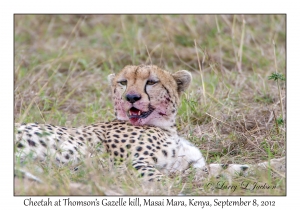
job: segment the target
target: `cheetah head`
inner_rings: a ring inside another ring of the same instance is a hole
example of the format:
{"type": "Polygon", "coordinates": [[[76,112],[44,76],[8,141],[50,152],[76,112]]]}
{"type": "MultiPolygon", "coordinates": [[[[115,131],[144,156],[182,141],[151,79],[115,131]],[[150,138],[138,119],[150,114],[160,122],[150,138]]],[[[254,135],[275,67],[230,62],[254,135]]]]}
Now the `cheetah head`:
{"type": "Polygon", "coordinates": [[[126,66],[120,73],[108,75],[108,78],[111,84],[115,111],[117,119],[122,120],[130,121],[131,124],[136,125],[151,125],[166,128],[174,125],[179,103],[179,98],[182,92],[186,90],[191,81],[191,74],[185,70],[181,70],[173,74],[172,74],[153,65],[143,65],[139,66],[126,66]]]}

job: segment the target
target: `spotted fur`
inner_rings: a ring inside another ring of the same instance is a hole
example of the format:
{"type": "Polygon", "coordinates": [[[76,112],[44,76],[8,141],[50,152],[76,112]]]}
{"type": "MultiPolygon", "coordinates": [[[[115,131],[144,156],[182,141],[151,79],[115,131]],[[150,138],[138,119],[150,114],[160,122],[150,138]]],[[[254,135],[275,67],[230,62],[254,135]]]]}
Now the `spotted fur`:
{"type": "Polygon", "coordinates": [[[191,81],[191,74],[184,70],[172,74],[155,66],[126,66],[118,75],[109,75],[113,97],[116,120],[110,122],[98,123],[77,128],[69,128],[47,124],[30,123],[26,124],[16,124],[16,132],[15,145],[17,149],[16,155],[23,160],[30,154],[37,159],[44,161],[49,159],[58,164],[76,164],[91,155],[97,153],[108,153],[113,164],[131,164],[138,172],[138,176],[150,181],[159,180],[162,176],[184,171],[192,166],[198,170],[197,174],[201,176],[210,172],[216,176],[225,170],[230,174],[247,171],[248,166],[232,164],[226,167],[220,164],[212,164],[207,167],[200,150],[188,141],[177,134],[175,122],[180,96],[187,88],[191,81]]]}

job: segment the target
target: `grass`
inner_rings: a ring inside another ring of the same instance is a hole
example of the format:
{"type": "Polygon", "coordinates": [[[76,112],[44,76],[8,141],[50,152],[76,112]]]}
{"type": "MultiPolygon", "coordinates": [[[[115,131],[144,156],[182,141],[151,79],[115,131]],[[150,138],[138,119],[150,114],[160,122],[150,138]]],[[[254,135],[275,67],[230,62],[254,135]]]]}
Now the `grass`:
{"type": "MultiPolygon", "coordinates": [[[[217,162],[226,163],[247,163],[252,164],[270,159],[285,156],[286,134],[285,104],[286,88],[285,81],[280,80],[272,81],[267,78],[275,73],[285,76],[286,60],[286,15],[281,15],[15,15],[15,87],[15,103],[14,112],[15,122],[36,122],[67,126],[77,126],[90,124],[99,121],[106,121],[114,119],[110,90],[107,77],[110,73],[117,72],[127,65],[154,64],[172,72],[182,69],[189,70],[193,75],[193,84],[183,96],[177,119],[179,133],[187,138],[200,148],[209,163],[217,162]]],[[[190,195],[285,195],[285,177],[273,175],[271,179],[269,173],[251,177],[239,177],[233,180],[233,184],[239,184],[243,181],[265,183],[277,187],[271,190],[247,190],[239,189],[235,191],[205,187],[208,182],[216,183],[220,180],[206,179],[200,187],[192,181],[192,177],[183,178],[179,176],[165,180],[165,184],[149,187],[132,178],[129,167],[123,175],[107,169],[106,161],[97,164],[102,157],[95,157],[84,162],[76,173],[71,173],[68,167],[58,167],[49,165],[41,165],[44,182],[43,186],[16,180],[15,187],[15,194],[52,195],[86,194],[169,195],[185,194],[190,195]]],[[[35,170],[35,163],[28,163],[29,170],[35,170]]]]}

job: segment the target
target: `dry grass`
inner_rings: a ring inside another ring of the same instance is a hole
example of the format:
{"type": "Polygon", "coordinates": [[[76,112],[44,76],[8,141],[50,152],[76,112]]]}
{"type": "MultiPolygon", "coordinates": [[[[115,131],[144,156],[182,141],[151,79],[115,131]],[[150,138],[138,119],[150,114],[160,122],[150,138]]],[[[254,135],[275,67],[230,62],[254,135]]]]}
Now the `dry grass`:
{"type": "MultiPolygon", "coordinates": [[[[177,121],[179,132],[199,147],[207,159],[208,163],[215,162],[230,163],[254,163],[285,156],[285,105],[285,82],[278,79],[278,83],[267,78],[275,72],[285,75],[286,61],[285,52],[286,38],[286,15],[117,15],[15,15],[15,105],[14,110],[15,122],[45,122],[59,125],[76,126],[89,124],[99,121],[105,121],[114,119],[110,91],[106,78],[108,74],[118,71],[128,64],[154,64],[172,72],[182,69],[190,70],[193,75],[193,85],[183,97],[177,121]],[[274,51],[273,41],[277,45],[274,51]],[[279,98],[279,89],[282,99],[279,98]]],[[[46,185],[34,185],[30,187],[19,180],[15,184],[15,194],[40,194],[47,195],[64,194],[125,194],[129,195],[143,194],[176,195],[181,193],[195,195],[211,194],[220,195],[258,195],[285,195],[285,178],[275,175],[272,179],[269,173],[254,177],[240,177],[232,181],[238,184],[244,181],[266,183],[277,186],[275,190],[244,191],[240,189],[236,191],[205,189],[204,185],[198,186],[189,179],[182,180],[180,176],[166,180],[163,186],[145,186],[131,177],[129,168],[128,176],[104,170],[96,164],[84,163],[77,173],[73,174],[66,168],[42,166],[46,185]]],[[[218,180],[205,180],[209,182],[218,180]]]]}

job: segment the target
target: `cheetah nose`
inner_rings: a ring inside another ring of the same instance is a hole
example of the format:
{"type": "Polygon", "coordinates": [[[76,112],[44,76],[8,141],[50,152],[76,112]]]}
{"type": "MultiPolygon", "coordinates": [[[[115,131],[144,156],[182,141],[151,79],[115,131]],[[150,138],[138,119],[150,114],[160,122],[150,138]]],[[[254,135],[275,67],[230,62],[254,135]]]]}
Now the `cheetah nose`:
{"type": "Polygon", "coordinates": [[[134,103],[142,98],[141,97],[140,95],[132,94],[127,94],[126,96],[126,100],[130,102],[130,103],[134,103]]]}

